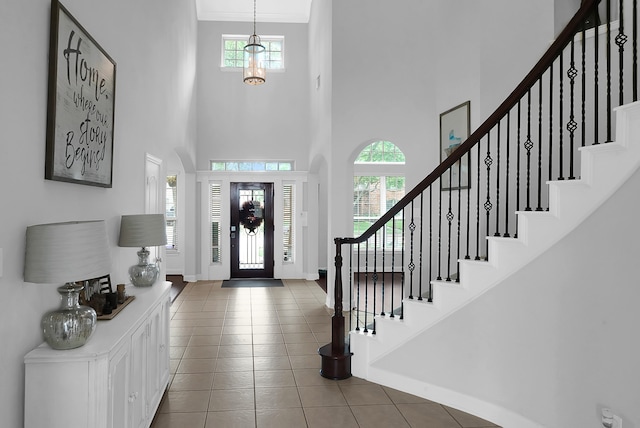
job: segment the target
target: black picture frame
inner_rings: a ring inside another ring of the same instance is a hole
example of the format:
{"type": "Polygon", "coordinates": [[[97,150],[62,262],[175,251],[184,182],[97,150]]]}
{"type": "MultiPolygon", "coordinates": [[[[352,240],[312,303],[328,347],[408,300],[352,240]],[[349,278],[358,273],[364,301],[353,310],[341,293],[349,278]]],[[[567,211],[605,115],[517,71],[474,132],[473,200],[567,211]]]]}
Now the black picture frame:
{"type": "Polygon", "coordinates": [[[45,179],[110,188],[112,183],[115,105],[116,63],[58,0],[52,0],[51,13],[47,123],[45,169],[45,179]]]}
{"type": "MultiPolygon", "coordinates": [[[[440,114],[440,161],[442,162],[454,152],[470,135],[470,101],[466,101],[440,114]]],[[[461,159],[450,168],[450,173],[446,172],[442,177],[440,181],[442,191],[468,189],[471,187],[470,175],[471,163],[470,155],[461,159]]]]}

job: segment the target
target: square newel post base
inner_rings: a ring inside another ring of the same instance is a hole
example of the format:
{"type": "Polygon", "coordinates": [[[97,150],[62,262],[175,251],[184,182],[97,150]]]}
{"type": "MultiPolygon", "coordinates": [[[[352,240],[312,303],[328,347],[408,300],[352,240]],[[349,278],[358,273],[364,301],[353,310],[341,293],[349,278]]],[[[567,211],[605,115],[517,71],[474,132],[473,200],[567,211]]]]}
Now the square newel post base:
{"type": "Polygon", "coordinates": [[[351,359],[352,353],[343,351],[343,352],[334,353],[332,349],[332,344],[330,343],[319,348],[318,353],[321,357],[321,369],[320,373],[323,377],[334,380],[339,380],[351,377],[351,359]]]}

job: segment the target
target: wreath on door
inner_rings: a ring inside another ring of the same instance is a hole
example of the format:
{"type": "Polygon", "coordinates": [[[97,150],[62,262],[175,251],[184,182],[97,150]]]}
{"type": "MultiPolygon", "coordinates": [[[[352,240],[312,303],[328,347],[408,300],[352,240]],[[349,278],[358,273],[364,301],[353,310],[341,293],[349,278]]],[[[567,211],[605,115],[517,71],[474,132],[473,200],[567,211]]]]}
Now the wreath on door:
{"type": "Polygon", "coordinates": [[[240,210],[239,221],[248,232],[246,232],[250,234],[255,233],[255,230],[261,225],[262,221],[262,217],[256,216],[256,208],[253,201],[247,201],[242,204],[242,206],[240,210]]]}

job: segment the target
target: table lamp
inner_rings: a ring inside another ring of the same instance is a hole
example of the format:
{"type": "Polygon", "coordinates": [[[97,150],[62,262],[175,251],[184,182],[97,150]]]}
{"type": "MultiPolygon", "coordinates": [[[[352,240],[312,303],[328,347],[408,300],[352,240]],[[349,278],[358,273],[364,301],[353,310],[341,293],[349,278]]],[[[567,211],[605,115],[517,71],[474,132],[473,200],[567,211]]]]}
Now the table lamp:
{"type": "Polygon", "coordinates": [[[81,286],[78,282],[106,275],[110,272],[111,264],[105,221],[82,221],[78,222],[54,223],[29,226],[26,232],[26,242],[24,276],[26,282],[47,284],[56,283],[66,283],[57,289],[62,297],[61,307],[44,315],[41,324],[45,340],[53,349],[73,349],[84,345],[95,330],[97,315],[93,308],[79,305],[79,293],[84,287],[84,281],[81,286]]]}
{"type": "Polygon", "coordinates": [[[119,243],[119,247],[141,247],[141,250],[137,252],[138,258],[138,264],[130,267],[129,272],[130,279],[133,285],[140,287],[150,286],[157,280],[159,273],[159,269],[156,263],[149,263],[149,252],[146,247],[166,245],[167,240],[166,235],[166,225],[164,214],[140,214],[136,215],[122,215],[121,220],[119,243]]]}

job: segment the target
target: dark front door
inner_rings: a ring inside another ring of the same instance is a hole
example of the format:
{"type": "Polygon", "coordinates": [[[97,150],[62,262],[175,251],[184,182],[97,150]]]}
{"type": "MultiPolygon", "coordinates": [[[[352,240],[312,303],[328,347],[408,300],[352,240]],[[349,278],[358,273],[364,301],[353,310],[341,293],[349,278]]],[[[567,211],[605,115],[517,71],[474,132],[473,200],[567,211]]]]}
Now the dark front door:
{"type": "Polygon", "coordinates": [[[231,183],[231,278],[273,278],[274,253],[273,248],[274,239],[273,206],[273,183],[231,183]]]}

